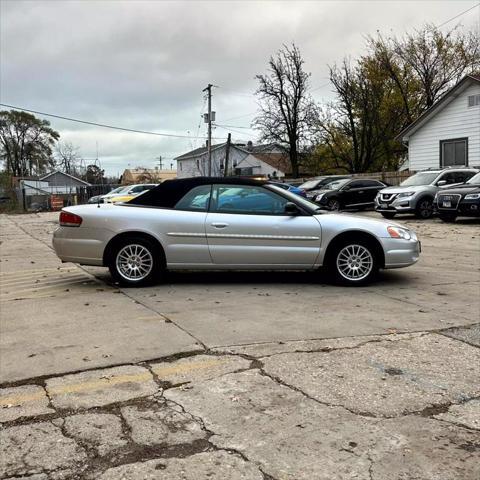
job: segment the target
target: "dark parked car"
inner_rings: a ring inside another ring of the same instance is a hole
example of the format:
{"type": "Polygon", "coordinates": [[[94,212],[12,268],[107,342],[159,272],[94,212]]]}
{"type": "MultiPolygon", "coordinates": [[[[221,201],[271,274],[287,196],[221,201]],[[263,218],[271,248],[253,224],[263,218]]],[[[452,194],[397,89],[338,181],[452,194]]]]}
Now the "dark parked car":
{"type": "Polygon", "coordinates": [[[443,221],[452,222],[459,216],[480,217],[480,173],[477,173],[465,183],[454,187],[441,189],[436,195],[434,201],[434,206],[439,216],[443,221]]]}
{"type": "Polygon", "coordinates": [[[315,196],[314,201],[321,206],[330,210],[353,209],[361,210],[369,207],[373,207],[375,198],[378,192],[386,187],[386,184],[377,180],[363,179],[355,179],[347,178],[334,181],[329,183],[315,196]]]}
{"type": "Polygon", "coordinates": [[[329,175],[327,176],[323,176],[315,177],[307,181],[299,186],[299,188],[305,191],[307,198],[312,199],[316,197],[323,189],[330,182],[342,179],[348,179],[352,177],[345,175],[329,175]]]}

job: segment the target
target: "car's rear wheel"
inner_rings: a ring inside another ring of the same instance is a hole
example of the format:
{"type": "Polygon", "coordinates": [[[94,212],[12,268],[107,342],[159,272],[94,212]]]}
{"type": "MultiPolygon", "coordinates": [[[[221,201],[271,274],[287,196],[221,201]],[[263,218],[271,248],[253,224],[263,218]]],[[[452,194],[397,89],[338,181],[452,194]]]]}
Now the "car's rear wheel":
{"type": "Polygon", "coordinates": [[[380,212],[383,217],[387,219],[392,219],[394,218],[396,214],[395,213],[385,212],[380,212]]]}
{"type": "Polygon", "coordinates": [[[431,199],[425,198],[424,199],[420,199],[420,200],[417,205],[415,213],[416,217],[422,219],[426,219],[430,218],[433,214],[433,203],[431,199]]]}
{"type": "Polygon", "coordinates": [[[336,282],[344,285],[353,286],[363,285],[372,281],[377,275],[379,268],[379,262],[376,249],[372,242],[362,239],[345,240],[335,247],[328,260],[328,269],[336,282]]]}
{"type": "Polygon", "coordinates": [[[132,236],[123,239],[115,245],[115,250],[111,256],[109,267],[110,272],[114,280],[122,285],[135,287],[147,285],[159,280],[160,274],[165,270],[163,258],[159,254],[158,249],[153,242],[145,238],[132,236]]]}
{"type": "Polygon", "coordinates": [[[327,207],[332,211],[339,211],[341,207],[340,203],[338,199],[330,199],[327,204],[327,207]]]}
{"type": "Polygon", "coordinates": [[[453,214],[440,214],[439,216],[442,221],[452,223],[450,222],[455,222],[457,215],[453,214]]]}

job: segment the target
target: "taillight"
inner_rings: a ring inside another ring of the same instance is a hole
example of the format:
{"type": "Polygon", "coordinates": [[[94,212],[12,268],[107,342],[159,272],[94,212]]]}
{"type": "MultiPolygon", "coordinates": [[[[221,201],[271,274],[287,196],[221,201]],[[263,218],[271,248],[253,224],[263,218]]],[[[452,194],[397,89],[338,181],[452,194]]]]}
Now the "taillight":
{"type": "Polygon", "coordinates": [[[63,211],[61,211],[59,219],[60,226],[76,227],[80,226],[82,222],[82,218],[79,216],[75,214],[69,212],[63,211]]]}

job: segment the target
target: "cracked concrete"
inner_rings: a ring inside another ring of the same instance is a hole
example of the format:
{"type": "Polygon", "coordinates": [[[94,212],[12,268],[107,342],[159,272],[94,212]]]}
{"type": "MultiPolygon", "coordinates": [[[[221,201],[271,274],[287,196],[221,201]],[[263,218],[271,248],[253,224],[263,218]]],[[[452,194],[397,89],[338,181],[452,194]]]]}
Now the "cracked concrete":
{"type": "Polygon", "coordinates": [[[101,476],[99,480],[116,480],[120,478],[124,480],[150,479],[161,480],[197,480],[201,478],[212,480],[264,480],[263,474],[256,467],[245,462],[240,458],[226,452],[207,452],[193,455],[185,459],[178,459],[156,460],[126,465],[108,470],[101,476]]]}
{"type": "Polygon", "coordinates": [[[480,350],[440,335],[434,334],[409,338],[397,337],[395,341],[388,340],[372,343],[365,343],[354,349],[336,350],[329,353],[288,353],[263,359],[265,372],[280,379],[289,385],[300,389],[312,397],[324,403],[343,406],[349,410],[368,415],[392,417],[419,411],[431,405],[462,402],[470,398],[480,396],[480,350]]]}

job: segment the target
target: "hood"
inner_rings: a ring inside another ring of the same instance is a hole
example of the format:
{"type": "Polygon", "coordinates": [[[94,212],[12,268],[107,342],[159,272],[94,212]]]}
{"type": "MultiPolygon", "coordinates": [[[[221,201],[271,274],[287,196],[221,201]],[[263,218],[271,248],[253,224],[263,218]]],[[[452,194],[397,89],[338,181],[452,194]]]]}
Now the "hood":
{"type": "Polygon", "coordinates": [[[430,187],[432,185],[422,185],[418,186],[393,186],[382,189],[379,193],[398,194],[398,193],[409,192],[414,192],[423,191],[426,187],[430,187]]]}
{"type": "Polygon", "coordinates": [[[480,185],[478,184],[463,184],[455,186],[450,186],[450,188],[443,188],[437,193],[440,194],[461,194],[476,193],[480,193],[480,185]]]}

